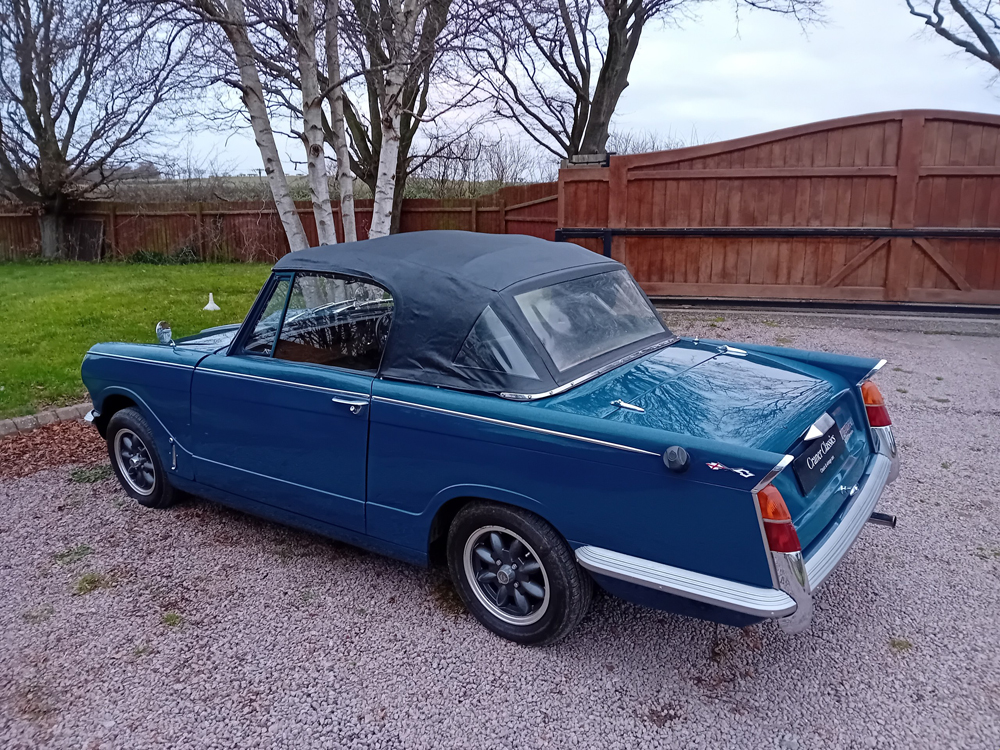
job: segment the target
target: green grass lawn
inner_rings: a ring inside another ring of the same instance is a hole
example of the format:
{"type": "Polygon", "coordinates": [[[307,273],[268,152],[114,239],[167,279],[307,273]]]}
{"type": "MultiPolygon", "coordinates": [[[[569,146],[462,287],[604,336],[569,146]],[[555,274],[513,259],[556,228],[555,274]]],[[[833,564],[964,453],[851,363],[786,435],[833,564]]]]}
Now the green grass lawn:
{"type": "Polygon", "coordinates": [[[211,326],[241,321],[270,270],[267,264],[196,264],[176,266],[105,263],[61,263],[0,263],[0,418],[29,414],[44,408],[80,402],[87,395],[80,379],[80,363],[88,348],[99,341],[155,342],[155,324],[160,320],[170,321],[175,339],[211,326]],[[203,312],[210,291],[214,296],[220,312],[203,312]]]}

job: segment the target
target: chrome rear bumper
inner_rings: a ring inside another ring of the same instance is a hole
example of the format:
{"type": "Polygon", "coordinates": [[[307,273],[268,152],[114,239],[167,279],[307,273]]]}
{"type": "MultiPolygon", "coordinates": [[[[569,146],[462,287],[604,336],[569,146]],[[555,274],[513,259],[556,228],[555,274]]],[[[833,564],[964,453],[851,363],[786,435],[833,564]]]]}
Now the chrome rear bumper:
{"type": "Polygon", "coordinates": [[[871,427],[876,450],[869,470],[854,496],[850,499],[837,524],[805,560],[800,553],[771,553],[778,575],[778,586],[795,600],[799,606],[793,614],[778,620],[778,624],[784,632],[796,633],[806,629],[811,621],[812,605],[812,594],[826,579],[847,553],[874,510],[886,486],[898,477],[900,461],[891,427],[871,427]]]}
{"type": "Polygon", "coordinates": [[[582,567],[594,573],[727,609],[766,619],[775,619],[784,632],[796,633],[808,628],[812,614],[812,595],[847,553],[874,509],[884,489],[899,473],[899,460],[891,428],[872,428],[877,450],[869,470],[843,512],[840,521],[806,560],[801,553],[772,553],[777,581],[776,589],[753,586],[591,546],[576,549],[576,559],[582,567]]]}
{"type": "Polygon", "coordinates": [[[794,614],[797,605],[788,593],[778,589],[753,586],[599,548],[587,546],[576,549],[577,560],[581,566],[591,572],[712,605],[763,618],[779,618],[794,614]]]}

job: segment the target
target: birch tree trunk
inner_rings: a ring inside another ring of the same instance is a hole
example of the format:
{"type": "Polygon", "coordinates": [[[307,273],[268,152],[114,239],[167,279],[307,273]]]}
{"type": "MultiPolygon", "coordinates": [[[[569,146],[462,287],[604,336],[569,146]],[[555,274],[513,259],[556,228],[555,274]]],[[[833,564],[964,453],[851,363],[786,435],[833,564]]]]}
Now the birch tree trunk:
{"type": "MultiPolygon", "coordinates": [[[[287,179],[280,159],[263,94],[263,89],[255,61],[255,51],[249,36],[243,0],[226,0],[227,18],[221,25],[232,46],[239,71],[242,94],[273,197],[291,250],[296,251],[307,248],[309,244],[288,187],[287,179]]],[[[210,3],[202,5],[214,13],[210,3]]]]}
{"type": "Polygon", "coordinates": [[[325,144],[322,123],[322,98],[318,77],[316,46],[316,30],[313,0],[298,0],[296,11],[297,23],[297,58],[300,76],[303,105],[303,137],[307,154],[307,171],[313,212],[320,245],[337,245],[336,229],[331,204],[325,154],[325,144]]]}
{"type": "Polygon", "coordinates": [[[382,138],[373,204],[373,212],[369,238],[387,236],[391,229],[397,169],[401,135],[400,129],[401,115],[402,72],[395,64],[388,72],[385,89],[385,104],[381,119],[382,138]]]}
{"type": "Polygon", "coordinates": [[[392,4],[391,14],[393,18],[391,37],[385,39],[390,62],[385,73],[381,118],[382,139],[373,205],[372,225],[369,233],[370,237],[387,236],[391,230],[394,196],[400,146],[403,87],[410,69],[418,15],[424,0],[389,0],[392,4]]]}
{"type": "Polygon", "coordinates": [[[331,112],[331,134],[337,161],[336,175],[340,197],[340,206],[345,242],[357,241],[357,236],[354,203],[353,178],[350,166],[350,154],[346,131],[343,97],[344,93],[341,82],[341,71],[339,51],[339,0],[327,0],[326,6],[325,47],[328,80],[330,86],[327,96],[331,112]]]}

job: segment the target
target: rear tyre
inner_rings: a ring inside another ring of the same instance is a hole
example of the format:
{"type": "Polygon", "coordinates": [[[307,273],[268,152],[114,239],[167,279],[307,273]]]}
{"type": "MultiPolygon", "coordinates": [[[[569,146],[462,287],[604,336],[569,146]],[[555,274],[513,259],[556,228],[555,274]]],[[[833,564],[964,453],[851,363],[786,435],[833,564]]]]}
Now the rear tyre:
{"type": "Polygon", "coordinates": [[[486,627],[501,637],[525,645],[545,645],[564,638],[578,625],[589,609],[593,590],[592,580],[576,562],[572,549],[553,527],[540,517],[523,509],[475,500],[460,510],[450,526],[448,538],[448,563],[451,576],[467,608],[486,627]]]}
{"type": "Polygon", "coordinates": [[[137,408],[131,407],[116,412],[109,421],[106,434],[109,456],[113,470],[126,493],[144,507],[160,509],[167,508],[175,502],[176,491],[168,483],[162,462],[157,453],[150,428],[137,408]]]}

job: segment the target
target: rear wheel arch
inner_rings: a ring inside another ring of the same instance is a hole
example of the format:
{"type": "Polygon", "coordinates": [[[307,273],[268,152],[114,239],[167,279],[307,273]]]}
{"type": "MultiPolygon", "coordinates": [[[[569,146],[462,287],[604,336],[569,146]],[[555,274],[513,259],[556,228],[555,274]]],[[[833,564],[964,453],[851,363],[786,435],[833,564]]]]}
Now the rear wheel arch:
{"type": "Polygon", "coordinates": [[[430,523],[427,540],[428,560],[431,565],[446,565],[446,555],[447,539],[452,522],[461,509],[470,503],[480,501],[527,510],[541,518],[555,528],[555,524],[545,515],[543,505],[529,496],[509,491],[478,486],[454,486],[441,491],[432,502],[438,506],[430,523]]]}

